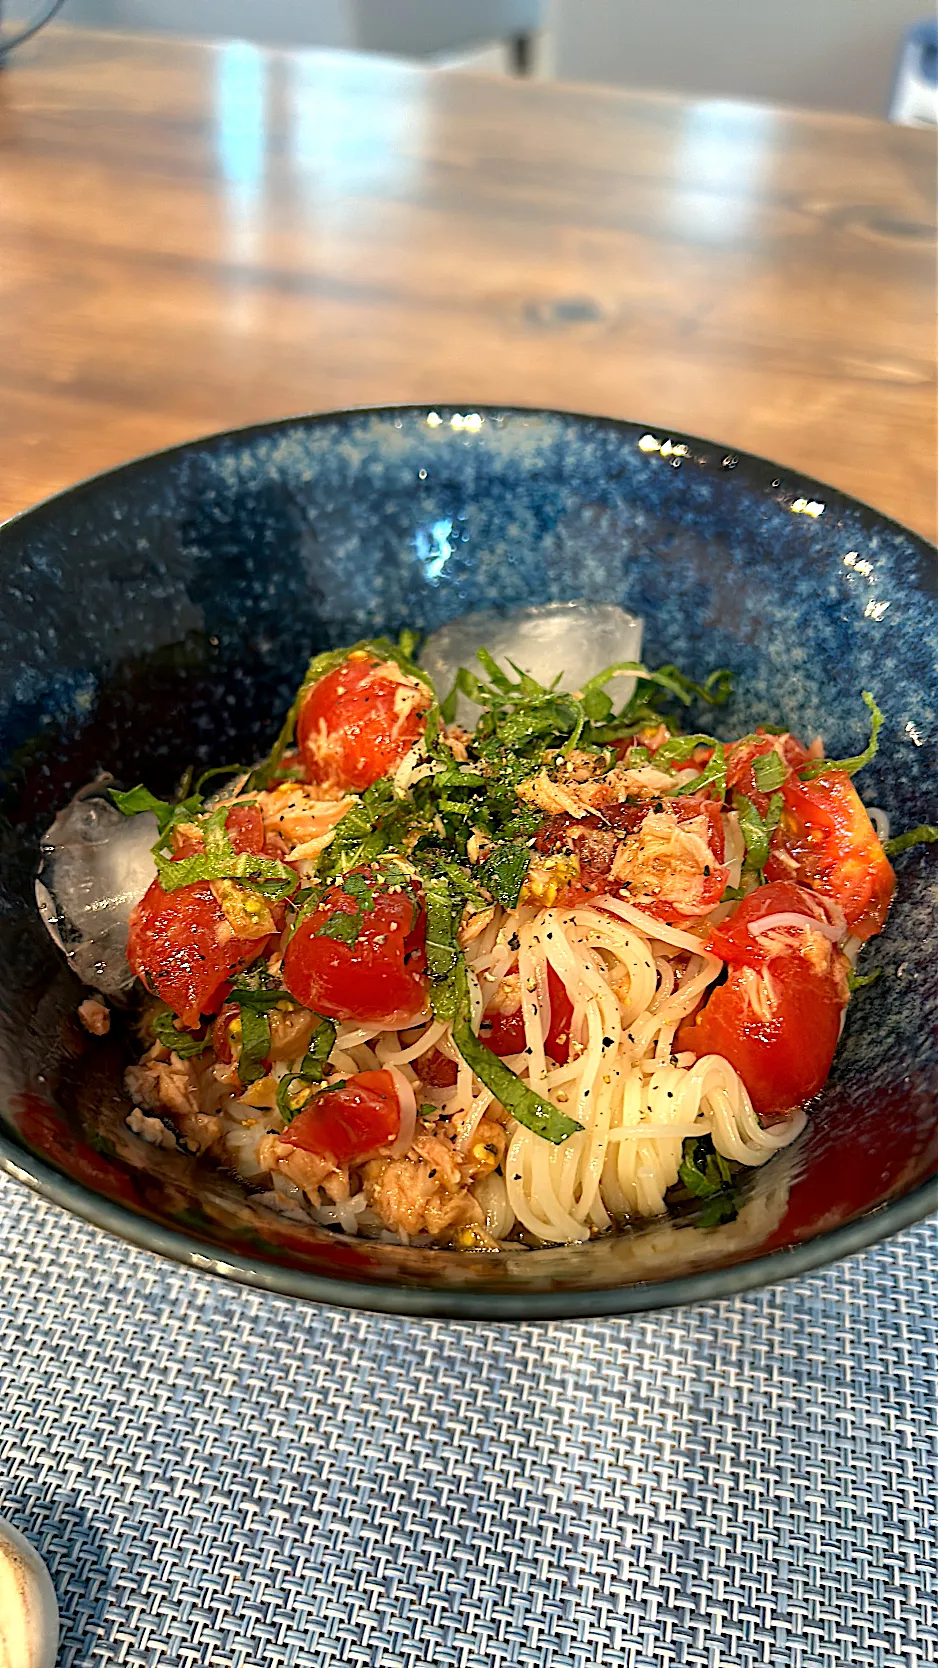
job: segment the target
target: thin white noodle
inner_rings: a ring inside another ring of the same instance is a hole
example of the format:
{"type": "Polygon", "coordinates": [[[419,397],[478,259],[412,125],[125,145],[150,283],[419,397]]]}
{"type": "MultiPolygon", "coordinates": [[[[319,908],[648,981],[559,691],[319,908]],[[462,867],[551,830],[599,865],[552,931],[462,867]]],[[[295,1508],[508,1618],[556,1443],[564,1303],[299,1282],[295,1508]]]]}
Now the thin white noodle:
{"type": "Polygon", "coordinates": [[[801,931],[807,927],[834,942],[842,936],[842,928],[829,922],[793,912],[780,912],[762,917],[756,922],[747,922],[748,930],[751,935],[759,937],[778,928],[794,928],[801,931]]]}
{"type": "Polygon", "coordinates": [[[380,1054],[386,1065],[403,1065],[417,1059],[438,1043],[447,1029],[447,1024],[442,1021],[434,1021],[417,1041],[405,1049],[380,1054]]]}
{"type": "Polygon", "coordinates": [[[673,945],[697,953],[701,952],[702,940],[698,937],[663,923],[619,899],[605,896],[594,900],[594,907],[614,913],[635,926],[655,942],[673,945]]]}
{"type": "Polygon", "coordinates": [[[890,837],[890,819],[888,813],[879,806],[867,806],[865,809],[874,829],[876,836],[882,845],[890,837]]]}
{"type": "Polygon", "coordinates": [[[743,863],[746,853],[746,845],[740,828],[738,812],[726,812],[722,815],[725,849],[725,863],[727,867],[727,884],[737,888],[740,884],[743,863]]]}
{"type": "Polygon", "coordinates": [[[708,1132],[706,1123],[700,1122],[671,1125],[665,1124],[644,1123],[630,1127],[621,1126],[611,1130],[608,1140],[611,1145],[628,1140],[643,1139],[686,1139],[700,1136],[708,1132]]]}
{"type": "Polygon", "coordinates": [[[533,930],[530,923],[521,928],[518,958],[522,1008],[528,1057],[528,1079],[531,1086],[540,1091],[544,1086],[546,1070],[544,1018],[548,1006],[546,965],[540,944],[536,938],[533,942],[533,930]]]}
{"type": "MultiPolygon", "coordinates": [[[[625,1217],[659,1215],[678,1176],[684,1140],[709,1134],[721,1156],[749,1167],[760,1166],[798,1135],[806,1120],[801,1110],[764,1129],[735,1070],[723,1057],[674,1053],[675,1034],[717,978],[723,965],[696,934],[670,926],[619,898],[606,897],[571,908],[497,910],[466,950],[474,1028],[498,984],[518,965],[526,1049],[505,1063],[580,1125],[580,1130],[556,1147],[509,1118],[504,1172],[505,1214],[545,1244],[582,1241],[625,1217]],[[570,1058],[557,1062],[544,1051],[551,1024],[548,969],[561,983],[572,1006],[570,1058]]],[[[398,1031],[381,1025],[340,1025],[330,1063],[344,1077],[375,1066],[393,1073],[402,1122],[391,1155],[402,1156],[413,1148],[417,1098],[428,1098],[449,1120],[457,1158],[468,1154],[483,1116],[505,1114],[456,1050],[450,1026],[425,1015],[409,1026],[407,1047],[398,1031]],[[414,1064],[434,1048],[457,1065],[455,1086],[420,1086],[414,1064]]],[[[820,902],[815,918],[781,912],[758,923],[761,934],[809,927],[832,939],[845,931],[840,910],[820,902]]],[[[311,1212],[315,1221],[389,1237],[372,1212],[349,1202],[324,1201],[311,1212]]],[[[209,1072],[227,1130],[242,1127],[209,1072]]],[[[254,1129],[241,1136],[240,1162],[249,1166],[256,1143],[254,1129]]],[[[290,1194],[286,1208],[304,1208],[290,1194]]]]}
{"type": "Polygon", "coordinates": [[[468,1114],[462,1122],[460,1132],[454,1143],[455,1148],[458,1153],[463,1154],[467,1151],[483,1116],[494,1099],[492,1091],[484,1088],[473,1102],[468,1114]]]}
{"type": "Polygon", "coordinates": [[[349,1027],[341,1024],[337,1029],[336,1046],[343,1050],[347,1050],[372,1041],[376,1037],[385,1035],[387,1031],[386,1027],[380,1024],[373,1025],[349,1027]]]}
{"type": "Polygon", "coordinates": [[[400,1109],[400,1122],[398,1135],[390,1150],[392,1158],[401,1156],[409,1151],[414,1139],[416,1124],[416,1099],[412,1084],[398,1066],[386,1063],[386,1067],[393,1079],[400,1109]]]}
{"type": "MultiPolygon", "coordinates": [[[[568,911],[546,910],[527,935],[520,965],[530,981],[536,979],[538,942],[571,996],[584,1027],[579,1052],[566,1066],[548,1069],[540,1088],[583,1127],[556,1148],[513,1123],[505,1169],[507,1200],[523,1226],[543,1240],[571,1243],[609,1225],[611,1216],[661,1214],[677,1177],[685,1138],[710,1134],[719,1153],[749,1166],[760,1165],[799,1133],[805,1118],[800,1112],[767,1130],[761,1126],[740,1079],[729,1063],[712,1055],[701,1062],[671,1054],[674,1032],[721,970],[721,960],[704,952],[701,940],[625,906],[610,914],[590,905],[568,911]],[[633,1018],[632,985],[642,986],[642,1006],[633,1018]],[[616,999],[620,988],[627,1005],[616,999]]],[[[523,1078],[531,1071],[531,1055],[512,1062],[523,1078]]]]}

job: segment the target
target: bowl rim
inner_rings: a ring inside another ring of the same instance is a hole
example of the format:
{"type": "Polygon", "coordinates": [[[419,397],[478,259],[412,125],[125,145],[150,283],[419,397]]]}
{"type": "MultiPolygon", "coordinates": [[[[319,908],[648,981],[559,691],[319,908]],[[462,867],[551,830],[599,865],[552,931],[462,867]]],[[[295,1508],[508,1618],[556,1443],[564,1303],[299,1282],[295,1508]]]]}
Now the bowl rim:
{"type": "Polygon", "coordinates": [[[609,1318],[723,1299],[804,1275],[859,1252],[928,1217],[937,1208],[937,1181],[931,1178],[906,1195],[879,1206],[852,1221],[810,1239],[751,1260],[660,1281],[569,1291],[506,1291],[504,1287],[484,1284],[468,1289],[374,1283],[303,1270],[226,1251],[148,1218],[88,1189],[0,1134],[0,1170],[50,1202],[122,1241],[199,1272],[215,1275],[275,1296],[294,1298],[332,1307],[426,1319],[515,1322],[609,1318]]]}
{"type": "MultiPolygon", "coordinates": [[[[133,1211],[75,1181],[0,1132],[0,1171],[73,1216],[129,1244],[185,1267],[274,1295],[339,1308],[427,1319],[515,1322],[584,1319],[621,1316],[722,1299],[804,1275],[858,1252],[930,1216],[937,1209],[937,1179],[935,1174],[908,1193],[810,1239],[750,1260],[663,1280],[575,1291],[511,1291],[484,1284],[468,1289],[374,1283],[312,1272],[225,1251],[133,1211]]],[[[719,454],[699,459],[702,464],[722,466],[722,457],[733,457],[747,483],[767,493],[788,492],[791,483],[825,495],[825,504],[852,510],[911,541],[927,564],[923,576],[934,591],[936,547],[928,539],[862,500],[797,469],[702,436],[601,413],[540,406],[502,405],[446,399],[395,404],[361,405],[299,413],[204,433],[133,457],[71,483],[0,522],[0,546],[25,523],[71,498],[119,476],[140,472],[152,464],[212,445],[276,435],[278,431],[358,417],[411,418],[469,410],[490,417],[546,417],[588,422],[629,433],[660,431],[668,440],[719,454]]]]}
{"type": "MultiPolygon", "coordinates": [[[[217,442],[265,436],[299,425],[314,426],[337,419],[359,417],[415,417],[425,414],[467,410],[488,417],[548,417],[596,423],[612,429],[661,431],[664,440],[705,448],[734,459],[734,468],[744,465],[744,475],[752,467],[769,471],[773,479],[765,483],[763,491],[779,492],[788,481],[828,494],[827,502],[853,509],[911,540],[925,554],[939,555],[939,547],[924,536],[867,502],[796,468],[707,437],[668,427],[662,423],[642,423],[632,419],[570,408],[508,404],[502,405],[446,399],[394,404],[365,404],[297,413],[217,430],[209,430],[171,445],[144,452],[75,480],[0,521],[0,541],[23,521],[56,505],[59,501],[92,488],[109,479],[217,442]]],[[[708,458],[699,461],[710,465],[716,460],[708,458]]],[[[926,570],[935,581],[935,569],[926,570]]]]}

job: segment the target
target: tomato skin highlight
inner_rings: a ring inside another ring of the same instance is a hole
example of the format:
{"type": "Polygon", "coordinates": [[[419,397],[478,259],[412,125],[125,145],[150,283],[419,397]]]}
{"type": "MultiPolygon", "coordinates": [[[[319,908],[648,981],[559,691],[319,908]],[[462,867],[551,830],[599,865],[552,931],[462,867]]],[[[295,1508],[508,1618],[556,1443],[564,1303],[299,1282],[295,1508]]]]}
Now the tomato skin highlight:
{"type": "MultiPolygon", "coordinates": [[[[566,1064],[570,1056],[573,1009],[566,988],[550,963],[548,969],[548,988],[551,1012],[550,1026],[545,1038],[545,1051],[557,1064],[566,1064]]],[[[523,1012],[520,1007],[510,1012],[488,1011],[484,1018],[479,1037],[493,1053],[501,1057],[523,1053],[526,1047],[523,1012]]]]}
{"type": "Polygon", "coordinates": [[[750,924],[777,914],[804,914],[808,925],[819,919],[805,890],[789,882],[764,886],[748,896],[721,927],[711,930],[707,946],[727,962],[727,982],[714,988],[696,1017],[681,1022],[675,1041],[676,1052],[690,1051],[698,1058],[713,1053],[729,1061],[744,1082],[756,1112],[766,1120],[784,1114],[819,1092],[827,1079],[840,1034],[841,1013],[847,999],[843,957],[832,947],[822,961],[807,957],[793,938],[792,949],[772,953],[749,932],[750,924]],[[769,1015],[759,1013],[750,999],[754,981],[760,981],[765,969],[769,982],[769,1015]]]}
{"type": "Polygon", "coordinates": [[[865,941],[882,930],[896,887],[895,875],[848,774],[832,769],[804,783],[793,777],[783,787],[784,810],[774,837],[765,871],[768,880],[793,879],[839,904],[852,935],[865,941]]]}
{"type": "Polygon", "coordinates": [[[361,1072],[345,1080],[343,1085],[317,1093],[310,1104],[294,1118],[279,1138],[284,1143],[325,1158],[332,1158],[339,1166],[359,1162],[396,1139],[400,1126],[400,1108],[392,1076],[387,1070],[361,1072]]]}
{"type": "MultiPolygon", "coordinates": [[[[133,972],[177,1013],[186,1025],[198,1025],[201,1014],[215,1012],[224,1000],[229,980],[252,963],[264,950],[270,934],[249,938],[234,936],[208,882],[199,882],[167,893],[156,879],[131,913],[126,956],[133,972]]],[[[264,842],[263,820],[257,806],[232,806],[226,820],[226,830],[235,852],[261,853],[264,842]]],[[[174,862],[202,850],[201,842],[187,835],[177,841],[174,862]]]]}
{"type": "Polygon", "coordinates": [[[311,783],[332,785],[337,790],[361,792],[382,776],[392,772],[421,737],[431,693],[415,680],[404,682],[381,671],[381,661],[364,651],[359,651],[314,684],[303,699],[297,719],[297,740],[305,769],[311,783]],[[403,712],[397,704],[410,688],[414,703],[403,712]]]}
{"type": "Polygon", "coordinates": [[[284,986],[304,1008],[335,1019],[375,1023],[386,1019],[390,1028],[398,1028],[415,1019],[427,1005],[429,985],[425,970],[425,917],[421,908],[415,921],[415,897],[408,891],[378,891],[371,870],[356,870],[375,888],[373,908],[364,911],[356,943],[346,944],[321,933],[332,914],[358,915],[357,901],[342,889],[341,882],[329,888],[318,907],[301,923],[288,944],[283,963],[284,986]]]}

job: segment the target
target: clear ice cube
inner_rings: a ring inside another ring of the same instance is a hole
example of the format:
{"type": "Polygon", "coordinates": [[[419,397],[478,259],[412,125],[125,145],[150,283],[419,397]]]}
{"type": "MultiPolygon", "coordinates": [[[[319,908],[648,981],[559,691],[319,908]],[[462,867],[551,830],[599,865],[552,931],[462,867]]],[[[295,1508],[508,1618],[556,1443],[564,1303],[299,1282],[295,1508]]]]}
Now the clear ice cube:
{"type": "MultiPolygon", "coordinates": [[[[429,636],[419,657],[441,700],[449,691],[461,665],[483,675],[475,656],[477,648],[486,647],[499,665],[511,675],[511,661],[545,686],[560,674],[559,687],[567,693],[579,689],[608,665],[618,661],[640,659],[643,621],[617,605],[574,601],[532,606],[507,615],[488,610],[470,613],[447,623],[429,636]]],[[[636,680],[625,675],[606,686],[619,708],[630,696],[636,680]]],[[[456,721],[472,730],[480,708],[461,694],[457,706],[456,721]]]]}
{"type": "Polygon", "coordinates": [[[110,800],[106,778],[81,791],[58,816],[41,843],[41,867],[36,882],[36,900],[45,925],[81,980],[106,995],[118,995],[130,987],[133,978],[126,956],[130,912],[156,875],[151,849],[157,834],[156,818],[149,812],[126,818],[110,800]]]}

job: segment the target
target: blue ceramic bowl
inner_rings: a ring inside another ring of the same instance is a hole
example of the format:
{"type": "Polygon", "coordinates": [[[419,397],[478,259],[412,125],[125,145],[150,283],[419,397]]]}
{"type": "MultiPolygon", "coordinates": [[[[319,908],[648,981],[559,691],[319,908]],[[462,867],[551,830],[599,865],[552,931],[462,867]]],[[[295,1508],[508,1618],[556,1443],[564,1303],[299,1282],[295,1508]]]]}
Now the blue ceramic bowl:
{"type": "Polygon", "coordinates": [[[302,418],[194,442],[83,483],[0,528],[0,765],[4,771],[0,901],[0,1164],[46,1197],[134,1243],[246,1283],[317,1300],[417,1314],[519,1318],[616,1313],[717,1296],[808,1270],[910,1224],[931,1208],[934,971],[932,853],[916,848],[898,860],[899,891],[885,933],[864,955],[884,976],[852,1002],[834,1070],[799,1143],[747,1180],[737,1221],[709,1230],[689,1218],[574,1247],[486,1258],[345,1240],[269,1217],[230,1180],[179,1155],[154,1152],[127,1134],[120,1075],[133,1045],[117,1026],[105,1042],[87,1038],[73,1017],[81,990],[48,941],[32,900],[39,836],[72,793],[102,770],[170,792],[185,766],[262,755],[312,651],[408,624],[429,630],[469,609],[578,597],[619,602],[644,617],[646,659],[677,662],[698,678],[718,664],[736,669],[736,691],[716,725],[729,738],[764,720],[825,737],[836,754],[858,751],[868,731],[860,690],[872,689],[886,712],[879,756],[859,780],[865,799],[888,809],[895,830],[932,819],[934,800],[934,551],[912,534],[832,490],[711,444],[610,421],[550,412],[403,408],[302,418]]]}

